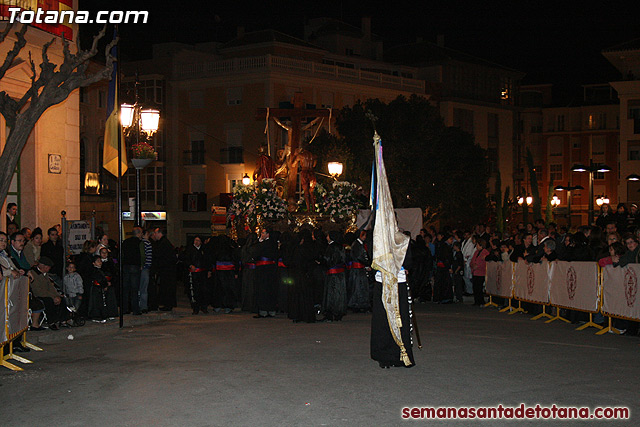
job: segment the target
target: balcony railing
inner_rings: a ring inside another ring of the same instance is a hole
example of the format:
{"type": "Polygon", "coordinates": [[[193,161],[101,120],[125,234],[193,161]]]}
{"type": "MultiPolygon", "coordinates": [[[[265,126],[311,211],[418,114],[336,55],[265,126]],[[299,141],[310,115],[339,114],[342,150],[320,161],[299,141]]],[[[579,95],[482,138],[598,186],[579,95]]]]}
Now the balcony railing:
{"type": "Polygon", "coordinates": [[[243,147],[229,147],[220,149],[220,164],[239,164],[244,163],[243,156],[243,147]]]}
{"type": "Polygon", "coordinates": [[[174,68],[174,76],[178,79],[186,79],[249,71],[279,71],[320,78],[332,77],[337,80],[359,81],[359,83],[399,89],[417,93],[425,93],[425,81],[380,73],[375,73],[367,71],[347,68],[315,62],[269,55],[255,57],[237,58],[224,60],[201,62],[189,64],[176,64],[174,68]]]}

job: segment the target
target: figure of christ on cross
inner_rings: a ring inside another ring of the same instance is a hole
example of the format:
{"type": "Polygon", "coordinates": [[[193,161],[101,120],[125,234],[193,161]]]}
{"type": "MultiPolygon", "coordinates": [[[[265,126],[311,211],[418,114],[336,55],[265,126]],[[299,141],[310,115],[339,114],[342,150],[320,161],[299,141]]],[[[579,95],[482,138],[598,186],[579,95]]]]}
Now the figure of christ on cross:
{"type": "Polygon", "coordinates": [[[319,120],[330,117],[330,109],[307,109],[303,108],[303,102],[302,93],[296,93],[294,96],[294,109],[258,109],[256,116],[256,120],[264,120],[272,117],[276,123],[287,131],[289,141],[284,151],[284,155],[283,164],[286,164],[287,170],[286,196],[290,211],[295,211],[297,204],[295,197],[298,169],[298,164],[294,164],[295,157],[300,147],[302,133],[316,124],[319,120]],[[283,124],[280,119],[286,117],[290,118],[290,125],[283,124]],[[303,126],[302,121],[307,118],[313,118],[311,122],[303,126]]]}

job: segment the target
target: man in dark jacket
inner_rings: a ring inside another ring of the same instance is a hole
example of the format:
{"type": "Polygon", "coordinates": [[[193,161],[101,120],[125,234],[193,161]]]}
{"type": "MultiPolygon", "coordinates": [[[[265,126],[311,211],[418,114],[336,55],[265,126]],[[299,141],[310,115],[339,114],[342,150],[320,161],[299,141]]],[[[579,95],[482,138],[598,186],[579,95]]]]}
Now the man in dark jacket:
{"type": "Polygon", "coordinates": [[[176,294],[176,254],[173,246],[166,236],[166,230],[163,228],[155,228],[154,233],[155,244],[153,247],[153,252],[152,271],[156,274],[158,289],[158,297],[161,311],[171,311],[173,307],[177,307],[176,294]]]}
{"type": "Polygon", "coordinates": [[[63,276],[64,252],[63,246],[57,231],[56,227],[51,227],[48,231],[48,241],[41,245],[41,257],[47,257],[52,260],[54,264],[50,272],[54,274],[61,280],[63,276]]]}
{"type": "Polygon", "coordinates": [[[141,314],[139,306],[139,300],[138,295],[140,286],[141,260],[140,246],[142,233],[142,227],[136,226],[133,230],[133,236],[124,240],[122,244],[123,264],[123,311],[126,315],[130,310],[135,315],[141,314]]]}
{"type": "Polygon", "coordinates": [[[436,249],[436,268],[435,279],[434,302],[445,303],[453,303],[453,284],[452,280],[453,266],[453,235],[448,235],[442,238],[442,242],[436,249]]]}
{"type": "Polygon", "coordinates": [[[522,244],[516,246],[510,257],[511,262],[516,262],[520,259],[526,260],[528,256],[530,256],[536,253],[536,249],[533,245],[533,237],[531,233],[526,233],[523,238],[522,244]]]}

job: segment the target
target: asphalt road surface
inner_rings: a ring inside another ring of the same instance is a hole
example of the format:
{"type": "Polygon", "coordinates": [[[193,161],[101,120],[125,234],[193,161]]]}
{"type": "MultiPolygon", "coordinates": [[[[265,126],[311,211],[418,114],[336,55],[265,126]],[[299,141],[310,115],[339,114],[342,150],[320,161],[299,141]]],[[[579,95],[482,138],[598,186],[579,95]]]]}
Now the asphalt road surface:
{"type": "MultiPolygon", "coordinates": [[[[172,318],[131,327],[94,329],[93,333],[67,340],[68,331],[56,331],[51,344],[41,343],[46,351],[24,354],[36,363],[17,373],[0,367],[0,425],[108,426],[329,425],[469,425],[469,421],[402,420],[403,408],[426,407],[529,406],[630,407],[631,419],[623,421],[551,421],[548,425],[638,425],[639,408],[640,338],[607,334],[596,337],[594,328],[575,332],[576,325],[529,320],[529,315],[498,313],[495,309],[458,305],[421,304],[417,309],[423,349],[413,348],[417,365],[412,368],[381,369],[369,357],[370,314],[349,314],[339,323],[294,324],[281,315],[274,319],[254,319],[247,313],[192,315],[184,310],[172,318]]],[[[491,421],[483,424],[540,425],[543,421],[491,421]]]]}

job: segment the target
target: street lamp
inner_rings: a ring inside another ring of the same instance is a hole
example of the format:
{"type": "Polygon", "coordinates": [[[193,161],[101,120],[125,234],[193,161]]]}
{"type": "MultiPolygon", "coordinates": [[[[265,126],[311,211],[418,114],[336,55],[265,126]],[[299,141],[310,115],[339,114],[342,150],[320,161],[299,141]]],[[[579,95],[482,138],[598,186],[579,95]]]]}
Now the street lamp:
{"type": "Polygon", "coordinates": [[[568,216],[567,214],[568,227],[570,230],[571,226],[571,192],[575,190],[582,190],[585,188],[580,185],[573,186],[569,185],[570,186],[558,186],[554,187],[555,192],[556,191],[567,191],[567,208],[568,216]]]}
{"type": "Polygon", "coordinates": [[[604,204],[609,204],[610,202],[609,198],[607,196],[603,195],[596,197],[596,204],[600,207],[604,204]]]}
{"type": "Polygon", "coordinates": [[[632,175],[629,175],[625,178],[629,181],[640,181],[640,175],[636,174],[630,174],[632,175]]]}
{"type": "Polygon", "coordinates": [[[250,184],[251,180],[247,173],[246,172],[242,178],[242,182],[245,186],[250,184]]]}
{"type": "Polygon", "coordinates": [[[515,197],[519,206],[523,207],[523,222],[527,222],[528,220],[528,206],[532,205],[533,199],[531,195],[523,196],[520,195],[515,197]]]}
{"type": "Polygon", "coordinates": [[[593,184],[594,176],[595,173],[600,172],[598,173],[610,172],[611,168],[603,164],[594,164],[592,160],[591,160],[589,165],[576,164],[572,168],[573,172],[589,172],[589,195],[588,218],[588,224],[590,225],[593,223],[594,207],[593,184]]]}
{"type": "Polygon", "coordinates": [[[552,209],[553,208],[555,208],[560,205],[561,202],[559,197],[558,196],[554,194],[551,200],[552,209]]]}
{"type": "Polygon", "coordinates": [[[343,171],[343,164],[340,162],[329,162],[328,165],[328,171],[332,178],[333,177],[337,181],[337,177],[341,175],[343,171]]]}
{"type": "MultiPolygon", "coordinates": [[[[135,102],[133,105],[129,104],[122,104],[120,117],[126,138],[135,133],[136,143],[140,143],[140,136],[143,132],[145,141],[152,137],[154,133],[158,130],[160,114],[158,110],[152,109],[143,109],[142,105],[139,101],[138,89],[140,84],[136,77],[135,88],[135,102]]],[[[140,171],[155,159],[153,158],[132,158],[132,164],[134,165],[136,177],[135,218],[135,226],[142,226],[140,171]]]]}

